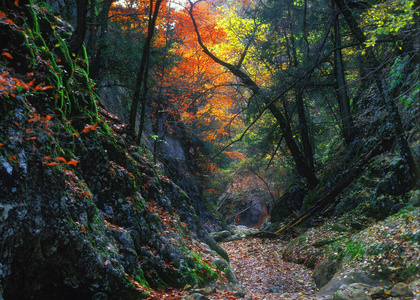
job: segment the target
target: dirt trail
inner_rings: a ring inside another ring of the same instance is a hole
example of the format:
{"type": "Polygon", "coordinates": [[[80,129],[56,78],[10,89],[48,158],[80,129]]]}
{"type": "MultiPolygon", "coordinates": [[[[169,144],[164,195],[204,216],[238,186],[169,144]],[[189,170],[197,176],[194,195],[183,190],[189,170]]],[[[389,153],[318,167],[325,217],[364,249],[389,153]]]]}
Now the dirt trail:
{"type": "MultiPolygon", "coordinates": [[[[312,277],[312,271],[304,266],[283,261],[281,257],[285,243],[278,240],[249,239],[224,243],[222,245],[227,251],[229,255],[232,268],[247,293],[245,299],[323,299],[328,299],[315,297],[316,289],[315,283],[312,277]]],[[[209,299],[222,299],[215,296],[209,296],[209,299]]]]}

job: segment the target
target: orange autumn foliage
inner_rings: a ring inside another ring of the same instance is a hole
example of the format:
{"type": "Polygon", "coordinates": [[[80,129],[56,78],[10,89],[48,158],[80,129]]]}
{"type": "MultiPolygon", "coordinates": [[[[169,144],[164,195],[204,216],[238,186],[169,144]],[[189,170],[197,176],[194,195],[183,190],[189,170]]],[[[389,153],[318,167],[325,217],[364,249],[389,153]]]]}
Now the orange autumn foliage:
{"type": "Polygon", "coordinates": [[[93,125],[86,125],[84,129],[82,131],[83,133],[87,133],[88,132],[96,129],[98,125],[98,122],[97,122],[93,125]]]}

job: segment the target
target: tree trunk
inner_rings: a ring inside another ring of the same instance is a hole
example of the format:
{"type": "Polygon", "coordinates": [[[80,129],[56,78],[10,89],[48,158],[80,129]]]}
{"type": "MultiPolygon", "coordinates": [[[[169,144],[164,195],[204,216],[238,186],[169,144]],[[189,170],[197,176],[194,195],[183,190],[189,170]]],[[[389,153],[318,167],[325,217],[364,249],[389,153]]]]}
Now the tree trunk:
{"type": "MultiPolygon", "coordinates": [[[[142,56],[137,76],[135,89],[132,102],[130,111],[129,124],[129,135],[135,139],[135,128],[138,105],[140,98],[141,87],[143,83],[147,81],[148,69],[148,64],[150,49],[155,27],[156,20],[158,16],[159,10],[162,0],[157,0],[154,9],[153,6],[153,0],[150,0],[149,14],[148,29],[147,35],[143,49],[142,56]]],[[[143,129],[144,119],[145,115],[146,99],[146,92],[143,92],[142,103],[141,121],[140,119],[141,127],[138,133],[138,141],[140,141],[143,129]]],[[[148,90],[147,89],[146,85],[144,85],[144,91],[148,90]]]]}
{"type": "Polygon", "coordinates": [[[87,16],[88,0],[77,0],[77,26],[75,30],[71,36],[68,43],[69,43],[70,52],[76,55],[78,54],[82,47],[86,33],[87,25],[87,16]]]}
{"type": "MultiPolygon", "coordinates": [[[[264,103],[277,121],[282,129],[284,138],[295,162],[297,171],[299,175],[307,179],[308,183],[311,187],[315,187],[319,182],[310,166],[306,162],[300,150],[293,137],[289,124],[278,107],[268,98],[262,95],[264,103]]],[[[220,59],[213,54],[208,49],[203,43],[195,20],[193,14],[193,3],[190,1],[191,6],[188,12],[192,20],[199,44],[203,50],[204,53],[217,63],[226,68],[234,75],[240,79],[244,85],[248,87],[254,94],[258,95],[262,94],[260,87],[250,78],[250,76],[237,67],[220,59]]]]}
{"type": "Polygon", "coordinates": [[[96,19],[95,23],[100,24],[100,28],[99,39],[96,38],[96,33],[90,35],[89,40],[90,49],[95,48],[93,47],[98,46],[97,52],[92,55],[93,57],[92,62],[90,66],[90,74],[93,79],[98,79],[102,72],[103,71],[106,60],[104,57],[104,54],[107,48],[103,45],[100,44],[105,42],[107,38],[108,26],[108,18],[110,9],[112,4],[115,0],[105,0],[103,3],[103,7],[101,11],[96,19]]]}
{"type": "Polygon", "coordinates": [[[385,79],[381,71],[379,62],[377,61],[371,48],[372,47],[365,47],[364,45],[366,38],[363,32],[356,21],[352,13],[344,0],[334,0],[347,22],[352,33],[358,41],[365,51],[365,58],[368,65],[374,72],[374,79],[380,95],[385,103],[396,138],[400,153],[403,160],[407,165],[409,169],[409,176],[411,176],[414,185],[419,175],[418,170],[408,144],[401,121],[400,115],[392,97],[391,97],[387,88],[386,87],[385,79]]]}
{"type": "Polygon", "coordinates": [[[354,127],[349,100],[347,92],[347,86],[344,73],[344,63],[342,58],[341,45],[341,38],[338,18],[338,14],[335,23],[334,29],[335,37],[334,35],[335,48],[338,49],[334,51],[334,70],[336,81],[336,92],[339,106],[342,125],[342,133],[346,143],[350,144],[354,138],[354,127]]]}
{"type": "Polygon", "coordinates": [[[363,171],[369,160],[378,155],[387,151],[392,147],[393,141],[382,139],[370,152],[361,159],[357,165],[350,169],[346,171],[343,179],[339,182],[330,190],[324,193],[315,204],[311,208],[304,212],[274,233],[281,235],[285,233],[290,229],[299,225],[306,221],[309,218],[326,208],[336,200],[337,196],[357,178],[363,171]]]}
{"type": "MultiPolygon", "coordinates": [[[[148,80],[149,64],[149,55],[147,58],[146,65],[143,78],[143,87],[141,99],[141,111],[139,129],[138,128],[137,144],[140,144],[141,140],[141,137],[144,129],[145,119],[145,115],[147,98],[148,88],[147,84],[148,80]]],[[[156,157],[153,158],[156,160],[156,157]]]]}
{"type": "MultiPolygon", "coordinates": [[[[304,157],[308,165],[313,171],[315,170],[314,165],[312,146],[310,139],[307,119],[305,111],[304,101],[303,100],[304,90],[298,86],[294,90],[296,107],[298,115],[299,125],[298,127],[299,129],[304,157]]],[[[293,62],[293,67],[298,68],[299,64],[299,61],[295,45],[295,38],[292,33],[293,31],[291,27],[289,29],[291,33],[290,36],[290,41],[291,51],[287,51],[290,61],[293,62]]],[[[306,23],[306,19],[304,19],[304,24],[306,23]]],[[[291,16],[289,11],[289,18],[291,16]]]]}
{"type": "Polygon", "coordinates": [[[304,103],[303,98],[303,91],[299,91],[298,89],[295,89],[295,97],[298,115],[299,121],[299,130],[301,135],[302,145],[304,155],[309,167],[314,171],[315,170],[313,157],[312,144],[310,139],[309,130],[308,124],[306,116],[304,103]]]}

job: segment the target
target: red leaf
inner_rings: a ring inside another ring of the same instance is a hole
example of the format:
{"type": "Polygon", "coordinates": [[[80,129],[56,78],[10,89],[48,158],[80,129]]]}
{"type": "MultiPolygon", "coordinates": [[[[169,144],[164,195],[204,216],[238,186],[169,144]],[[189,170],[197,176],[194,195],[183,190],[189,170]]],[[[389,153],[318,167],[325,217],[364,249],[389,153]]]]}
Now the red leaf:
{"type": "Polygon", "coordinates": [[[11,59],[13,59],[12,55],[11,54],[7,52],[3,52],[2,55],[7,57],[11,59]]]}
{"type": "Polygon", "coordinates": [[[77,166],[78,162],[77,160],[71,159],[66,163],[69,165],[77,166]]]}
{"type": "Polygon", "coordinates": [[[65,158],[61,157],[57,157],[56,160],[60,162],[60,161],[64,163],[67,163],[67,160],[65,158]]]}
{"type": "Polygon", "coordinates": [[[45,91],[43,90],[54,88],[54,86],[46,86],[42,87],[42,83],[38,84],[35,88],[35,90],[45,91]]]}
{"type": "Polygon", "coordinates": [[[98,122],[97,122],[93,125],[88,125],[81,131],[84,133],[88,132],[92,130],[95,130],[97,128],[98,124],[98,122]]]}
{"type": "Polygon", "coordinates": [[[75,224],[79,226],[79,228],[80,226],[83,231],[84,234],[86,232],[86,228],[78,222],[75,222],[75,224]]]}

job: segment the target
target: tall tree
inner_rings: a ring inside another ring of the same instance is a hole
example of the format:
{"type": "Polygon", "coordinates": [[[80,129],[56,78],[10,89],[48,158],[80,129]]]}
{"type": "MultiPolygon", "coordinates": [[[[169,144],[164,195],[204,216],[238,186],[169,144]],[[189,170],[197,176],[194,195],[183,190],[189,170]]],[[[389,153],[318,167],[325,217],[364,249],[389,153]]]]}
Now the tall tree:
{"type": "Polygon", "coordinates": [[[90,67],[90,76],[97,80],[103,76],[102,72],[103,73],[106,68],[106,63],[107,59],[105,54],[106,50],[106,44],[110,42],[108,41],[109,21],[109,15],[110,9],[115,0],[104,0],[97,16],[95,13],[96,7],[92,4],[96,3],[92,0],[90,11],[90,19],[92,22],[90,26],[88,44],[88,49],[90,53],[91,60],[90,67]]]}
{"type": "Polygon", "coordinates": [[[275,104],[275,99],[271,99],[264,95],[264,93],[254,80],[246,73],[238,67],[223,60],[213,54],[204,44],[201,39],[200,31],[199,31],[197,23],[195,19],[193,10],[196,3],[189,0],[190,5],[187,11],[191,18],[194,27],[198,42],[204,53],[208,55],[212,60],[229,70],[234,75],[239,78],[244,85],[251,90],[254,95],[261,96],[263,101],[267,108],[272,114],[279,124],[282,129],[283,136],[288,146],[295,163],[297,171],[302,177],[306,178],[310,186],[315,187],[319,182],[312,169],[308,164],[301,152],[293,137],[288,120],[283,115],[279,108],[275,104]]]}
{"type": "Polygon", "coordinates": [[[378,91],[386,106],[397,141],[399,148],[400,154],[403,160],[407,165],[409,169],[409,174],[414,181],[418,180],[419,172],[413,157],[406,138],[400,115],[393,99],[391,96],[384,77],[380,64],[376,58],[374,53],[371,47],[366,47],[366,37],[356,20],[350,9],[344,0],[334,0],[344,17],[353,35],[358,41],[360,45],[365,51],[365,59],[368,66],[374,71],[373,75],[378,91]]]}
{"type": "MultiPolygon", "coordinates": [[[[355,132],[352,113],[351,112],[350,103],[347,90],[347,85],[344,73],[345,68],[341,49],[342,45],[341,40],[341,36],[339,19],[339,15],[334,9],[333,13],[335,14],[334,21],[334,30],[333,37],[335,49],[334,52],[334,72],[336,84],[336,92],[339,106],[340,114],[342,125],[342,133],[345,140],[348,145],[355,137],[355,132]]],[[[335,6],[333,1],[333,8],[335,6]]]]}
{"type": "Polygon", "coordinates": [[[75,30],[69,40],[69,44],[70,50],[73,54],[77,55],[78,53],[81,49],[85,38],[87,27],[87,18],[88,0],[77,0],[77,26],[75,30]]]}
{"type": "Polygon", "coordinates": [[[143,130],[144,124],[146,105],[147,84],[147,80],[149,67],[148,68],[149,57],[152,39],[154,34],[156,21],[158,17],[160,6],[163,0],[156,0],[155,4],[152,0],[150,0],[149,8],[148,23],[148,29],[146,39],[143,48],[140,66],[138,70],[137,75],[136,84],[130,111],[129,126],[129,133],[134,139],[135,135],[135,129],[137,112],[138,108],[138,104],[140,100],[140,93],[143,84],[143,91],[141,99],[141,107],[140,124],[138,132],[138,136],[137,141],[140,142],[143,130]]]}

